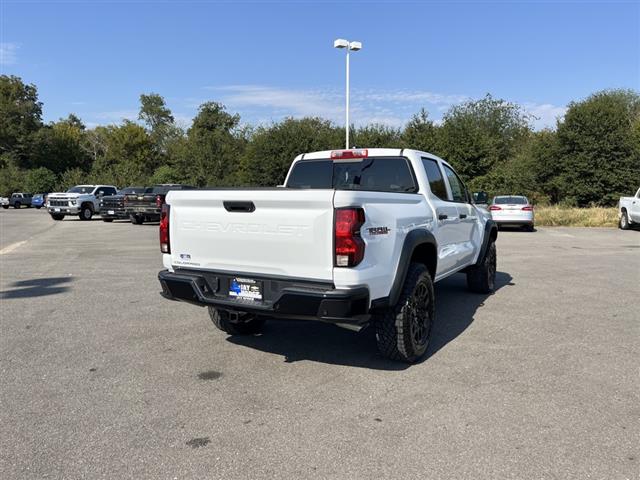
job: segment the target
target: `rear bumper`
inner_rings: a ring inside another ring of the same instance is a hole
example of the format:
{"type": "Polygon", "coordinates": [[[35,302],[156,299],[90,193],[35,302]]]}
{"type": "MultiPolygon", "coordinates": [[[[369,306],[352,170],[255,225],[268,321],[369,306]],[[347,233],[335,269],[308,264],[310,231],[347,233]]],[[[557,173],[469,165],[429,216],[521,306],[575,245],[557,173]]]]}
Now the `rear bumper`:
{"type": "Polygon", "coordinates": [[[127,214],[128,215],[132,214],[137,215],[142,215],[148,217],[155,217],[159,218],[161,211],[157,207],[133,206],[128,206],[124,208],[127,214]]]}
{"type": "Polygon", "coordinates": [[[123,207],[114,207],[104,206],[100,208],[99,213],[102,218],[124,219],[128,217],[123,207]],[[108,213],[112,211],[114,213],[108,213]]]}
{"type": "Polygon", "coordinates": [[[213,306],[221,309],[280,317],[317,319],[333,323],[361,325],[368,321],[369,290],[365,287],[357,287],[346,289],[335,289],[331,283],[320,283],[281,278],[269,278],[242,273],[237,275],[228,273],[191,270],[179,270],[174,273],[163,269],[158,276],[162,289],[161,294],[164,298],[186,302],[202,306],[213,306]],[[263,287],[263,300],[259,301],[234,297],[228,295],[230,281],[237,276],[249,277],[262,283],[263,287]]]}
{"type": "Polygon", "coordinates": [[[500,225],[534,225],[534,216],[531,214],[519,214],[517,215],[491,215],[494,222],[500,225]]]}

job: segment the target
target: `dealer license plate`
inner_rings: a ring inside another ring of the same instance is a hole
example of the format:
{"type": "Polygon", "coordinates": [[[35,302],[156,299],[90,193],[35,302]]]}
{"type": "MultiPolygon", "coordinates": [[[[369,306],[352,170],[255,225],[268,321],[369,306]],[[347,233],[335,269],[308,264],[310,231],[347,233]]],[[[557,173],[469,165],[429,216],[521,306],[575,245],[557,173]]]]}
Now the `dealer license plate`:
{"type": "Polygon", "coordinates": [[[55,213],[56,212],[60,212],[60,208],[54,208],[55,213]]]}
{"type": "Polygon", "coordinates": [[[231,296],[245,299],[262,300],[262,283],[252,279],[244,278],[233,278],[230,283],[229,288],[229,296],[231,296]]]}
{"type": "Polygon", "coordinates": [[[115,211],[114,213],[114,210],[108,210],[108,214],[110,215],[114,215],[115,211]]]}

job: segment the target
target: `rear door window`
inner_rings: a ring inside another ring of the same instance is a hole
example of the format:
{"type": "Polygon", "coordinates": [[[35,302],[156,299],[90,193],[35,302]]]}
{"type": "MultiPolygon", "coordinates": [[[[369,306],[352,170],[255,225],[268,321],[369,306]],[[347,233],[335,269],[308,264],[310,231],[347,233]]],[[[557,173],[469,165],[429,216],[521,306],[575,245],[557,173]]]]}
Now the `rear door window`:
{"type": "Polygon", "coordinates": [[[441,171],[436,160],[422,157],[422,160],[429,183],[431,191],[434,195],[443,200],[447,200],[448,196],[444,179],[441,171]]]}

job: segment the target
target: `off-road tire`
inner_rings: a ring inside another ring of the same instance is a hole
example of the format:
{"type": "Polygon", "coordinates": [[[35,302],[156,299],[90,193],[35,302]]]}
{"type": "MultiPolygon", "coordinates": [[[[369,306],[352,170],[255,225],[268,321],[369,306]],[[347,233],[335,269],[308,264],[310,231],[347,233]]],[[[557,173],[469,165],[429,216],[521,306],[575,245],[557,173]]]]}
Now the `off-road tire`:
{"type": "Polygon", "coordinates": [[[91,219],[93,215],[93,211],[90,206],[84,205],[86,206],[82,206],[79,215],[80,220],[87,221],[91,220],[91,219]]]}
{"type": "Polygon", "coordinates": [[[231,322],[229,318],[229,312],[224,310],[217,309],[210,306],[208,309],[210,317],[216,327],[230,335],[243,335],[260,333],[266,321],[265,317],[248,314],[245,317],[242,322],[231,322]]]}
{"type": "Polygon", "coordinates": [[[467,270],[467,285],[469,290],[476,293],[492,293],[495,288],[495,281],[497,266],[497,254],[495,242],[491,239],[483,258],[478,263],[467,270]]]}
{"type": "Polygon", "coordinates": [[[103,223],[104,222],[108,222],[107,223],[113,222],[114,219],[112,218],[102,218],[103,223]]]}
{"type": "Polygon", "coordinates": [[[134,215],[130,215],[130,220],[132,224],[138,225],[142,225],[144,221],[144,217],[142,216],[134,215]]]}
{"type": "Polygon", "coordinates": [[[390,359],[410,363],[416,362],[426,353],[431,335],[432,326],[435,319],[435,311],[433,281],[426,266],[419,263],[412,263],[409,267],[404,284],[396,305],[378,310],[372,314],[372,320],[375,327],[377,344],[379,350],[382,355],[390,359]]]}
{"type": "Polygon", "coordinates": [[[626,211],[622,211],[619,221],[618,227],[623,230],[628,230],[630,229],[630,225],[627,213],[626,211]]]}
{"type": "Polygon", "coordinates": [[[21,203],[19,202],[15,202],[13,206],[14,206],[14,209],[20,209],[21,207],[21,203]]]}
{"type": "Polygon", "coordinates": [[[50,214],[53,220],[59,221],[63,220],[65,216],[64,214],[59,214],[54,213],[50,214]]]}

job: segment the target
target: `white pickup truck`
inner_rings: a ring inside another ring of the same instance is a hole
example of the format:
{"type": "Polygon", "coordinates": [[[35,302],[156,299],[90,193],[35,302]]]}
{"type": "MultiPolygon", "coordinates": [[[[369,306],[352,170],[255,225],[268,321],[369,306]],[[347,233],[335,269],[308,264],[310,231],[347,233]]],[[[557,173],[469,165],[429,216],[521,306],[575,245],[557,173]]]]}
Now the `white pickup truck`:
{"type": "Polygon", "coordinates": [[[619,228],[625,230],[629,230],[632,226],[640,224],[640,187],[634,197],[620,197],[618,208],[619,224],[619,228]]]}
{"type": "MultiPolygon", "coordinates": [[[[466,272],[469,290],[488,294],[495,288],[497,227],[485,210],[477,208],[462,181],[447,162],[429,153],[405,149],[353,149],[308,153],[297,156],[291,166],[283,188],[259,189],[211,189],[168,192],[160,220],[160,243],[165,268],[159,275],[163,297],[208,307],[215,326],[230,334],[253,333],[261,329],[265,316],[321,320],[357,330],[373,323],[380,352],[388,358],[409,362],[416,361],[426,352],[435,315],[433,283],[457,272],[466,272]]],[[[486,193],[477,200],[486,201],[486,193]]]]}
{"type": "Polygon", "coordinates": [[[102,197],[117,194],[117,187],[110,185],[78,185],[71,188],[66,192],[50,193],[47,199],[47,209],[53,220],[63,220],[65,216],[70,215],[78,216],[82,220],[90,220],[95,213],[99,213],[99,202],[102,197]]]}

